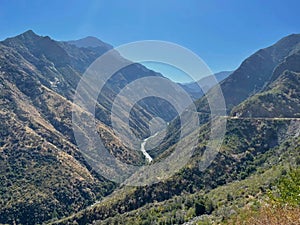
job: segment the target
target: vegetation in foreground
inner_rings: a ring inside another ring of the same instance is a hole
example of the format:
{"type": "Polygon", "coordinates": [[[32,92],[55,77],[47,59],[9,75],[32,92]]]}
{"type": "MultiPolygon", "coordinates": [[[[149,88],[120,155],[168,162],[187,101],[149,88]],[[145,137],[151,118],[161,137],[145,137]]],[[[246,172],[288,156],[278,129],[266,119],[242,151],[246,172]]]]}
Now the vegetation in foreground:
{"type": "Polygon", "coordinates": [[[245,210],[235,217],[231,219],[227,222],[228,224],[247,225],[284,225],[282,224],[291,225],[296,225],[300,224],[300,167],[295,169],[291,169],[291,171],[280,179],[277,184],[277,188],[270,193],[270,200],[258,209],[256,210],[252,208],[252,210],[245,210]]]}

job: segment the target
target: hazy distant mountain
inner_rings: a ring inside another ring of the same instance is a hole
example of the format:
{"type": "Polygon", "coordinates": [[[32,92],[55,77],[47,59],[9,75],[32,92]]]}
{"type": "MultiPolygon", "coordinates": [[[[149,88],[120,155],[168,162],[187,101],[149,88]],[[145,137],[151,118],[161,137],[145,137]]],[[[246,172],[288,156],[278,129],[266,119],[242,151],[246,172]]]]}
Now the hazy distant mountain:
{"type": "MultiPolygon", "coordinates": [[[[199,82],[197,83],[195,82],[180,84],[186,92],[187,91],[194,99],[198,99],[203,96],[203,94],[207,92],[211,87],[212,89],[213,84],[211,84],[209,77],[210,76],[206,77],[205,77],[198,81],[199,82]],[[198,83],[199,83],[202,85],[203,89],[203,90],[199,87],[198,83]]],[[[218,83],[222,81],[230,75],[233,71],[224,71],[214,74],[214,75],[218,83]]]]}
{"type": "Polygon", "coordinates": [[[93,48],[100,47],[106,49],[110,49],[114,48],[110,45],[104,42],[95,37],[89,36],[78,40],[67,41],[68,44],[74,45],[80,48],[87,48],[91,47],[93,48]]]}

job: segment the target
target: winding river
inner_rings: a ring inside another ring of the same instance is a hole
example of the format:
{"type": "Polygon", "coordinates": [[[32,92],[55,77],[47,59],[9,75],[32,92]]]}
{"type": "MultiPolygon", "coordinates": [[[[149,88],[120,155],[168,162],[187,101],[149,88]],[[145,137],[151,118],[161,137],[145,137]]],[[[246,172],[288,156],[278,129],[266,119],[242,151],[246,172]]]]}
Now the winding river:
{"type": "Polygon", "coordinates": [[[142,143],[141,144],[141,150],[144,155],[149,163],[150,162],[154,159],[147,153],[147,152],[145,148],[145,146],[148,140],[156,136],[159,132],[155,133],[154,135],[147,137],[149,138],[144,139],[142,143]]]}

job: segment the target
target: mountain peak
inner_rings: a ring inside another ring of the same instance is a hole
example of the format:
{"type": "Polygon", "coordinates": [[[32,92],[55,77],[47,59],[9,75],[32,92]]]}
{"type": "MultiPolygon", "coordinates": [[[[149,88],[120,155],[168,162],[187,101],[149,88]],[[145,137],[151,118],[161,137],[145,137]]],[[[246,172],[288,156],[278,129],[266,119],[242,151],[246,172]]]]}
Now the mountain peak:
{"type": "Polygon", "coordinates": [[[40,36],[36,34],[33,30],[30,29],[21,34],[16,37],[20,36],[19,37],[31,38],[34,37],[32,38],[40,37],[40,36]]]}
{"type": "Polygon", "coordinates": [[[77,40],[72,40],[67,42],[70,44],[75,45],[75,46],[80,48],[82,47],[86,48],[90,47],[95,48],[99,47],[103,48],[111,49],[112,47],[112,46],[102,41],[95,37],[91,36],[87,36],[87,37],[77,40]]]}
{"type": "Polygon", "coordinates": [[[21,34],[26,35],[36,35],[36,33],[32,30],[30,29],[28,30],[21,34]]]}
{"type": "Polygon", "coordinates": [[[32,30],[30,29],[14,37],[10,38],[7,39],[18,39],[22,41],[22,42],[25,41],[34,41],[44,39],[42,40],[52,41],[52,39],[48,36],[42,36],[37,34],[32,30]]]}
{"type": "Polygon", "coordinates": [[[283,38],[283,39],[290,38],[300,38],[300,34],[292,33],[294,34],[291,34],[283,38]]]}
{"type": "Polygon", "coordinates": [[[279,49],[277,50],[279,51],[283,51],[284,53],[285,54],[295,48],[298,49],[297,46],[299,46],[300,42],[300,34],[291,34],[281,39],[276,43],[272,46],[271,47],[279,49]]]}

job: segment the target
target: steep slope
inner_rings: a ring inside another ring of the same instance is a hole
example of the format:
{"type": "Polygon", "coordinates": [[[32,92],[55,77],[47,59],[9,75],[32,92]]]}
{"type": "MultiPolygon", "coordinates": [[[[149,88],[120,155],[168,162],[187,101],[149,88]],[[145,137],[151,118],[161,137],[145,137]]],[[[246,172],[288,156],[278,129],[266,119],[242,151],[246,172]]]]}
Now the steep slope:
{"type": "MultiPolygon", "coordinates": [[[[58,42],[53,40],[48,37],[42,37],[37,35],[30,30],[13,38],[9,38],[1,43],[14,49],[26,60],[32,64],[40,72],[35,74],[35,79],[39,80],[39,82],[63,96],[71,102],[81,76],[91,63],[111,47],[106,45],[96,47],[88,48],[83,47],[79,48],[66,42],[58,42]]],[[[118,93],[129,83],[140,78],[150,76],[163,76],[139,64],[131,64],[113,75],[109,81],[105,85],[98,98],[98,104],[96,106],[96,118],[108,126],[111,126],[110,116],[111,108],[114,100],[118,93]]],[[[168,122],[176,116],[174,109],[159,99],[154,99],[145,99],[138,104],[131,110],[135,116],[130,117],[130,122],[136,135],[140,137],[145,137],[149,135],[149,130],[146,122],[159,115],[168,122]],[[164,112],[167,108],[167,113],[164,112]]],[[[115,61],[121,61],[126,60],[116,54],[115,61]]]]}
{"type": "MultiPolygon", "coordinates": [[[[232,108],[240,103],[249,97],[262,90],[271,79],[274,70],[286,57],[290,55],[299,48],[300,44],[300,34],[294,34],[286,37],[282,39],[273,45],[267,48],[259,50],[244,61],[236,71],[235,71],[227,78],[221,83],[221,88],[225,99],[228,113],[232,108]]],[[[209,112],[209,106],[207,102],[206,98],[201,98],[197,103],[199,112],[203,112],[205,113],[209,112]]],[[[214,90],[211,90],[208,94],[213,94],[214,90]]]]}
{"type": "MultiPolygon", "coordinates": [[[[50,122],[52,126],[74,144],[76,144],[73,135],[71,113],[71,102],[78,82],[81,76],[80,70],[82,70],[86,67],[97,57],[96,53],[91,54],[89,50],[83,49],[74,57],[74,54],[71,55],[61,47],[61,44],[52,40],[48,37],[42,37],[34,34],[31,30],[20,35],[15,38],[11,38],[4,41],[5,46],[3,46],[4,51],[1,66],[3,73],[3,80],[9,81],[12,85],[16,85],[19,90],[28,98],[46,120],[50,122]],[[63,100],[52,100],[48,95],[58,97],[63,100]],[[73,67],[73,64],[82,67],[77,69],[73,67]],[[77,63],[82,60],[82,63],[77,63]]],[[[104,118],[99,118],[100,123],[105,123],[101,126],[108,130],[109,122],[107,118],[111,115],[107,113],[104,118]]],[[[103,110],[99,113],[99,117],[103,114],[104,103],[100,102],[97,106],[99,111],[103,110]]],[[[72,54],[77,50],[73,49],[72,54]]],[[[112,102],[112,99],[108,99],[109,101],[112,102]]],[[[131,152],[136,155],[135,151],[131,152]]]]}
{"type": "Polygon", "coordinates": [[[113,221],[128,224],[132,224],[132,217],[137,219],[137,224],[142,224],[146,221],[154,223],[163,222],[170,224],[179,224],[189,220],[194,216],[198,216],[204,214],[209,214],[215,211],[227,217],[228,213],[232,209],[236,209],[232,203],[231,196],[236,196],[235,204],[243,206],[247,203],[247,195],[255,196],[260,194],[261,188],[265,192],[272,184],[279,174],[271,168],[278,165],[286,165],[286,163],[295,163],[300,154],[299,147],[299,138],[295,138],[296,133],[289,132],[289,127],[293,122],[290,120],[275,120],[229,119],[226,136],[220,152],[212,164],[203,173],[199,169],[199,161],[204,150],[205,140],[209,131],[203,126],[200,135],[200,143],[189,163],[179,172],[172,177],[160,183],[144,187],[117,189],[113,194],[94,206],[70,217],[53,223],[54,224],[69,224],[76,221],[80,224],[91,223],[96,220],[100,224],[109,224],[113,221]],[[198,214],[194,212],[197,203],[201,203],[205,206],[205,210],[198,214]],[[253,185],[250,177],[256,174],[256,184],[253,185]],[[238,193],[232,192],[232,186],[239,189],[238,193]],[[269,171],[266,175],[262,175],[265,171],[269,171]],[[223,194],[225,188],[227,195],[223,194]],[[225,210],[228,205],[230,210],[225,210]],[[247,184],[248,178],[251,183],[247,184]],[[295,145],[292,144],[296,141],[295,145]]]}
{"type": "MultiPolygon", "coordinates": [[[[60,218],[83,209],[113,191],[116,185],[97,174],[90,166],[77,148],[72,129],[72,100],[77,84],[86,68],[105,51],[105,46],[102,50],[90,48],[79,48],[64,42],[57,42],[48,37],[37,36],[33,31],[28,31],[20,35],[0,42],[0,116],[1,120],[0,137],[0,166],[1,172],[0,199],[0,223],[19,224],[39,224],[46,220],[60,218]]],[[[109,82],[99,97],[96,112],[96,124],[99,135],[112,155],[123,162],[131,164],[142,164],[146,162],[142,153],[128,148],[116,137],[110,126],[109,113],[112,102],[119,91],[128,83],[138,78],[146,76],[162,76],[138,64],[133,64],[115,75],[109,82]]],[[[136,117],[132,117],[131,122],[135,127],[140,136],[146,136],[148,131],[148,122],[156,113],[163,113],[164,106],[158,105],[156,99],[145,103],[150,111],[144,110],[138,104],[133,111],[137,110],[136,117]]],[[[82,114],[88,113],[79,108],[82,114]]],[[[170,112],[167,116],[171,119],[170,112]]]]}
{"type": "MultiPolygon", "coordinates": [[[[261,170],[261,174],[256,174],[244,180],[233,182],[219,187],[206,192],[197,192],[193,194],[185,194],[177,196],[162,202],[154,202],[127,213],[121,214],[102,220],[93,221],[94,224],[101,224],[105,225],[122,223],[130,225],[133,224],[194,224],[245,224],[245,212],[249,214],[249,212],[256,211],[262,206],[266,207],[273,212],[274,208],[277,209],[275,204],[273,209],[268,203],[268,193],[271,192],[270,187],[278,185],[278,180],[284,178],[286,173],[289,169],[287,164],[283,163],[270,169],[261,170]],[[239,216],[240,213],[240,223],[237,223],[231,220],[231,217],[239,216]]],[[[295,221],[290,224],[297,224],[299,216],[299,208],[295,208],[296,214],[286,214],[276,216],[278,217],[285,217],[285,223],[275,223],[278,224],[289,224],[288,222],[295,221]]],[[[271,214],[265,216],[272,220],[271,214]]],[[[293,209],[290,206],[286,209],[293,209]]],[[[82,220],[76,220],[80,223],[82,220]]],[[[88,218],[87,213],[85,218],[88,218]]],[[[247,224],[253,224],[253,222],[247,224]]]]}
{"type": "MultiPolygon", "coordinates": [[[[36,224],[52,218],[65,216],[82,209],[113,190],[115,185],[94,173],[80,153],[73,138],[71,112],[73,103],[66,98],[51,89],[51,81],[33,64],[26,60],[16,51],[12,48],[0,45],[1,58],[0,62],[1,72],[0,76],[1,92],[1,149],[0,153],[1,169],[1,194],[0,223],[9,223],[36,224]],[[43,80],[49,87],[42,84],[43,80]]],[[[110,128],[99,121],[97,123],[100,135],[106,146],[116,158],[128,163],[142,163],[144,159],[141,153],[127,149],[114,135],[110,128]]],[[[58,88],[63,91],[63,87],[58,88]]],[[[64,90],[64,94],[69,92],[64,90]]],[[[56,71],[56,67],[52,69],[56,71]]]]}
{"type": "MultiPolygon", "coordinates": [[[[53,220],[66,216],[73,215],[57,222],[61,224],[77,223],[82,224],[92,223],[96,220],[106,223],[125,223],[132,224],[131,215],[141,215],[142,220],[150,222],[181,223],[199,215],[212,213],[216,207],[221,207],[226,200],[220,199],[219,205],[207,204],[213,196],[202,196],[207,193],[234,181],[241,181],[252,175],[267,172],[276,164],[289,162],[299,156],[299,137],[293,144],[299,125],[294,119],[281,118],[270,119],[250,118],[228,118],[227,130],[221,150],[211,165],[203,173],[199,169],[199,164],[209,137],[209,119],[202,117],[204,125],[199,128],[199,143],[189,163],[172,177],[162,182],[144,187],[122,187],[99,203],[90,207],[86,207],[116,189],[116,185],[106,180],[94,172],[86,162],[76,147],[71,125],[72,96],[83,71],[99,54],[91,48],[79,48],[74,45],[54,41],[47,37],[40,37],[29,31],[15,38],[8,39],[0,44],[0,85],[1,89],[0,100],[1,135],[0,144],[1,193],[0,208],[0,223],[12,223],[35,224],[53,220]],[[148,218],[152,213],[164,215],[168,218],[148,218]],[[184,211],[177,210],[180,206],[184,211]],[[184,205],[181,200],[187,201],[184,205]]],[[[280,41],[272,47],[260,51],[245,61],[238,70],[221,84],[229,109],[261,90],[274,92],[278,90],[289,96],[295,94],[298,88],[298,69],[289,69],[293,64],[298,65],[296,60],[287,60],[296,56],[300,35],[292,35],[280,41]],[[248,85],[244,91],[239,88],[248,85]],[[292,93],[287,92],[292,86],[292,93]]],[[[112,78],[98,99],[96,123],[101,137],[113,155],[126,162],[133,164],[142,164],[144,159],[140,152],[136,152],[123,146],[110,128],[109,111],[114,98],[124,86],[135,79],[145,76],[161,76],[138,64],[134,64],[112,78]]],[[[140,136],[148,136],[147,120],[160,113],[170,119],[174,118],[165,106],[151,99],[137,106],[131,122],[140,136]],[[149,107],[145,110],[139,112],[144,103],[149,107]]],[[[161,151],[156,155],[160,159],[173,150],[178,132],[176,120],[169,127],[170,131],[161,151]]],[[[203,98],[197,102],[200,112],[209,113],[208,105],[203,98]]],[[[262,189],[273,183],[261,182],[262,189]]],[[[287,108],[297,100],[293,96],[293,101],[286,103],[287,108]]],[[[228,206],[232,196],[226,196],[228,206]]],[[[296,116],[297,107],[291,114],[296,116]]],[[[246,106],[240,113],[246,112],[246,106]]],[[[212,89],[208,94],[214,94],[212,89]]],[[[284,106],[282,101],[279,105],[284,106]]]]}
{"type": "MultiPolygon", "coordinates": [[[[272,46],[260,50],[255,53],[242,62],[239,68],[235,71],[227,78],[220,83],[220,87],[225,100],[227,113],[229,115],[239,115],[242,113],[232,113],[233,108],[254,95],[264,90],[268,84],[278,78],[285,69],[283,68],[289,66],[297,68],[298,62],[296,58],[300,47],[300,34],[292,34],[280,40],[272,46]]],[[[169,135],[164,139],[163,144],[150,151],[150,155],[156,157],[165,151],[177,141],[179,126],[178,120],[174,120],[169,126],[169,135]]],[[[199,113],[199,119],[201,124],[207,123],[210,119],[210,108],[207,100],[207,96],[215,96],[216,89],[212,88],[201,98],[195,101],[195,104],[199,113]]],[[[261,114],[264,109],[259,105],[263,104],[260,102],[259,104],[255,104],[250,107],[257,107],[252,110],[254,114],[256,113],[261,114]]],[[[282,105],[281,111],[283,111],[284,107],[288,107],[282,105]]],[[[272,108],[272,106],[267,106],[264,108],[272,108]]],[[[241,109],[246,115],[246,110],[241,109]]],[[[252,102],[247,105],[251,106],[252,102]]],[[[297,110],[297,106],[295,106],[295,110],[297,110]]],[[[289,107],[293,107],[291,104],[289,107]]],[[[292,104],[293,102],[287,103],[292,104]]]]}
{"type": "Polygon", "coordinates": [[[243,117],[267,117],[271,118],[276,117],[300,117],[300,101],[299,103],[300,95],[299,89],[300,81],[300,50],[291,55],[286,58],[282,63],[278,65],[274,71],[272,78],[268,85],[259,93],[250,98],[241,104],[234,108],[232,114],[236,116],[243,117]]]}
{"type": "MultiPolygon", "coordinates": [[[[0,78],[1,88],[1,106],[0,110],[1,118],[1,145],[0,152],[1,180],[0,191],[1,195],[0,212],[0,223],[12,223],[32,224],[39,223],[52,218],[65,216],[83,208],[110,192],[114,185],[100,177],[87,168],[84,160],[71,140],[71,136],[63,135],[45,115],[49,115],[53,118],[64,120],[68,120],[66,116],[71,111],[71,103],[61,96],[35,81],[31,76],[35,71],[32,64],[24,60],[20,54],[10,48],[0,45],[1,58],[0,62],[1,70],[0,78]],[[48,112],[43,112],[42,108],[49,108],[48,112]],[[62,106],[54,108],[55,103],[62,106]]],[[[65,126],[69,126],[66,121],[65,126]]]]}

